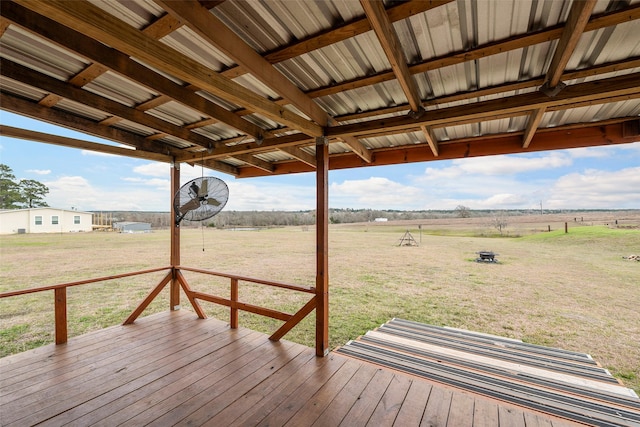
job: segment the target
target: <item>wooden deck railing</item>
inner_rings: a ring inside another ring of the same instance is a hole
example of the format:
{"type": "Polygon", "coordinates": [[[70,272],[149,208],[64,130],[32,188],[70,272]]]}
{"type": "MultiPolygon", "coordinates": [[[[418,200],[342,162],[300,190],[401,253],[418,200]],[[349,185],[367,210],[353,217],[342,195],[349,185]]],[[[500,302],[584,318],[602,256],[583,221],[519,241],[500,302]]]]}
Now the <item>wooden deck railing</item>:
{"type": "Polygon", "coordinates": [[[55,340],[56,344],[67,343],[67,316],[66,289],[69,287],[84,285],[105,281],[152,273],[165,270],[171,270],[171,266],[145,270],[95,278],[79,281],[26,289],[0,293],[0,299],[53,290],[54,294],[55,330],[55,340]]]}
{"type": "Polygon", "coordinates": [[[168,273],[123,323],[128,324],[133,323],[149,304],[160,292],[168,282],[175,278],[179,283],[200,319],[207,317],[197,300],[202,300],[230,307],[230,328],[238,328],[238,311],[242,310],[264,316],[281,320],[285,322],[269,339],[277,341],[281,338],[313,310],[315,306],[315,288],[295,285],[217,272],[197,268],[168,266],[72,282],[0,293],[0,299],[54,290],[55,344],[62,344],[67,342],[68,335],[67,312],[67,288],[162,271],[167,269],[168,273]],[[238,301],[238,287],[240,282],[247,282],[312,294],[314,295],[298,312],[291,314],[238,301]],[[227,278],[230,279],[230,299],[191,290],[189,285],[181,270],[227,278]]]}
{"type": "Polygon", "coordinates": [[[195,310],[201,318],[206,317],[197,300],[202,300],[230,307],[230,328],[238,328],[238,312],[241,310],[276,319],[286,322],[279,329],[270,336],[271,340],[277,341],[309,314],[316,306],[315,287],[306,287],[278,282],[218,272],[203,269],[181,266],[176,268],[177,278],[195,310]],[[299,310],[293,314],[287,313],[242,302],[238,299],[238,288],[240,282],[246,282],[311,294],[315,295],[299,310]],[[230,299],[191,290],[180,270],[222,277],[230,279],[230,299]]]}

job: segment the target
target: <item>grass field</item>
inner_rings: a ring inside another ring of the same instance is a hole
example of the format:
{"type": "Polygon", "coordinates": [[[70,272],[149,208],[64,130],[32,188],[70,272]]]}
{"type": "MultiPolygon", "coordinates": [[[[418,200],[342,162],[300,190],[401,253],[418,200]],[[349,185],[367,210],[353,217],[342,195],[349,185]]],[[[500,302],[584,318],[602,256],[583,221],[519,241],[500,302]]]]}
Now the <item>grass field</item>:
{"type": "MultiPolygon", "coordinates": [[[[560,216],[511,218],[503,237],[484,218],[396,223],[338,225],[330,226],[330,346],[339,346],[394,317],[467,329],[521,339],[527,342],[589,353],[631,388],[640,394],[640,262],[623,260],[623,256],[640,253],[640,213],[635,216],[620,219],[617,229],[613,217],[567,218],[560,216]],[[498,253],[496,264],[475,262],[477,250],[490,250],[498,253]],[[408,229],[420,246],[398,246],[399,240],[408,229]],[[564,233],[564,222],[568,222],[569,232],[564,233]]],[[[162,230],[147,234],[93,233],[1,236],[0,292],[55,284],[169,265],[169,231],[162,230]]],[[[315,232],[294,227],[252,231],[183,229],[181,250],[183,265],[313,287],[315,280],[315,232]]],[[[165,273],[154,273],[68,289],[69,335],[73,336],[122,322],[165,273]]],[[[53,291],[0,300],[0,357],[53,341],[53,291]]],[[[301,307],[310,296],[241,282],[240,300],[292,312],[301,307]]],[[[192,273],[185,274],[192,288],[229,297],[229,280],[192,273]]],[[[311,346],[315,345],[313,313],[284,338],[311,346]]],[[[239,324],[270,334],[282,323],[242,312],[239,324]]],[[[208,315],[227,320],[229,309],[204,303],[208,315]]],[[[168,296],[165,290],[146,313],[168,309],[168,296]]],[[[191,309],[183,296],[183,309],[191,309]]]]}

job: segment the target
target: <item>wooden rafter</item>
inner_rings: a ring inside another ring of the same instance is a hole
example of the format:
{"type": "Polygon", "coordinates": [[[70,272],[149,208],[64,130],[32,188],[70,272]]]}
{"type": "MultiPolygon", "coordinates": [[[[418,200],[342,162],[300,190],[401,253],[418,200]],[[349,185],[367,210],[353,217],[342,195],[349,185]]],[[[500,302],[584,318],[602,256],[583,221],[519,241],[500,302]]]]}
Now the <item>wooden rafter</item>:
{"type": "Polygon", "coordinates": [[[316,161],[315,157],[299,148],[294,146],[295,147],[280,147],[279,150],[284,152],[304,163],[315,168],[316,166],[316,161]]]}
{"type": "MultiPolygon", "coordinates": [[[[519,35],[492,42],[469,49],[465,49],[422,61],[408,67],[411,74],[417,74],[480,59],[486,57],[551,41],[560,38],[564,26],[559,25],[536,32],[519,35]]],[[[394,72],[389,70],[365,77],[360,77],[328,86],[314,89],[307,92],[311,97],[321,97],[389,81],[395,78],[394,72]]],[[[635,4],[622,9],[592,17],[585,28],[585,32],[591,31],[635,20],[640,19],[640,4],[635,4]]]]}
{"type": "Polygon", "coordinates": [[[92,61],[103,65],[113,71],[142,85],[167,96],[181,104],[194,109],[219,120],[240,131],[254,137],[259,137],[267,134],[263,129],[243,119],[239,116],[207,100],[158,73],[152,71],[118,51],[93,40],[81,33],[70,29],[46,17],[37,14],[13,2],[5,2],[2,6],[3,17],[11,20],[11,22],[50,40],[58,45],[82,55],[92,61]]]}
{"type": "Polygon", "coordinates": [[[64,127],[71,128],[102,138],[134,147],[138,149],[154,153],[158,153],[176,155],[180,154],[180,150],[167,150],[148,141],[143,137],[112,127],[103,126],[97,123],[60,110],[41,106],[36,103],[22,99],[12,95],[0,92],[0,108],[4,110],[20,114],[49,123],[53,123],[64,127]]]}
{"type": "Polygon", "coordinates": [[[406,57],[397,34],[385,10],[381,0],[360,0],[361,7],[362,6],[374,32],[390,64],[394,74],[400,85],[407,99],[412,111],[416,112],[422,110],[421,99],[417,85],[409,71],[406,57]]]}
{"type": "Polygon", "coordinates": [[[403,131],[409,129],[416,129],[423,125],[444,125],[465,120],[480,121],[493,119],[496,115],[516,113],[525,114],[529,113],[532,109],[558,107],[576,102],[587,101],[606,103],[610,97],[636,94],[640,93],[640,87],[636,84],[640,77],[639,73],[626,75],[568,86],[554,98],[550,98],[539,92],[519,95],[498,99],[479,102],[473,104],[444,108],[430,111],[428,115],[416,119],[404,116],[332,127],[327,129],[327,136],[357,135],[362,136],[374,134],[383,129],[393,132],[403,131]]]}
{"type": "Polygon", "coordinates": [[[560,83],[562,75],[588,23],[593,9],[596,3],[596,0],[573,1],[568,18],[555,50],[554,54],[546,75],[546,82],[551,90],[560,83]]]}
{"type": "Polygon", "coordinates": [[[434,136],[431,128],[424,125],[420,127],[425,137],[426,141],[435,157],[438,157],[439,154],[438,143],[435,137],[434,136]]]}
{"type": "Polygon", "coordinates": [[[91,142],[72,138],[65,137],[29,130],[2,125],[0,125],[0,136],[15,138],[32,141],[36,141],[44,143],[63,146],[104,153],[165,162],[172,162],[172,157],[164,154],[156,153],[143,152],[132,149],[91,142]]]}
{"type": "Polygon", "coordinates": [[[194,133],[182,127],[174,125],[166,121],[116,102],[87,91],[75,87],[61,81],[5,59],[0,59],[0,71],[2,75],[29,85],[40,88],[59,97],[69,99],[103,111],[109,114],[141,124],[167,135],[171,135],[189,142],[208,148],[213,145],[213,141],[208,138],[194,133]]]}
{"type": "Polygon", "coordinates": [[[546,110],[546,107],[541,107],[533,112],[529,117],[528,123],[523,136],[523,148],[528,148],[542,119],[546,110]]]}
{"type": "MultiPolygon", "coordinates": [[[[430,150],[425,150],[423,145],[410,145],[399,147],[378,149],[374,151],[374,159],[368,166],[379,166],[473,157],[563,149],[630,143],[638,140],[640,136],[640,123],[637,118],[626,118],[610,123],[593,123],[589,125],[569,125],[555,128],[539,130],[534,137],[533,144],[527,149],[522,148],[522,131],[460,139],[439,144],[439,155],[437,159],[430,150]]],[[[330,157],[330,170],[362,167],[362,160],[351,152],[330,157]]],[[[274,174],[310,172],[314,170],[302,163],[276,164],[274,174]]],[[[265,176],[254,168],[239,168],[238,178],[265,176]]]]}
{"type": "MultiPolygon", "coordinates": [[[[423,107],[436,106],[452,102],[464,101],[481,97],[516,91],[541,86],[545,80],[544,75],[530,79],[521,81],[505,83],[468,91],[464,91],[452,94],[437,97],[423,101],[423,107]]],[[[562,77],[562,80],[573,80],[605,74],[640,67],[640,57],[633,57],[628,59],[606,63],[591,67],[566,72],[562,77]]],[[[391,114],[400,111],[406,111],[410,108],[408,104],[401,105],[356,113],[337,116],[334,118],[339,122],[363,119],[380,115],[391,114]]]]}
{"type": "MultiPolygon", "coordinates": [[[[474,104],[451,107],[435,110],[421,118],[415,119],[406,116],[344,125],[328,128],[328,135],[340,139],[354,141],[346,137],[356,135],[369,137],[395,134],[418,130],[423,126],[440,127],[465,123],[472,123],[504,117],[511,117],[529,114],[531,110],[544,107],[549,111],[564,109],[579,102],[598,103],[608,103],[613,99],[636,98],[640,96],[640,88],[636,83],[640,77],[637,73],[591,82],[587,82],[569,86],[554,99],[538,92],[513,96],[505,98],[479,102],[474,104]]],[[[255,152],[261,150],[268,151],[281,146],[293,146],[312,143],[314,141],[305,135],[291,135],[286,137],[266,139],[260,147],[244,144],[232,146],[220,146],[204,157],[209,158],[220,158],[239,153],[255,152]]],[[[192,158],[193,154],[186,154],[180,158],[186,161],[192,158]]],[[[364,148],[369,156],[371,152],[364,148]]]]}
{"type": "MultiPolygon", "coordinates": [[[[545,78],[545,82],[542,89],[547,95],[552,96],[564,87],[564,84],[560,85],[562,76],[579,40],[583,33],[588,22],[596,2],[596,0],[575,1],[572,5],[570,12],[559,40],[545,78]]],[[[541,107],[531,113],[523,138],[523,148],[527,148],[530,144],[535,132],[545,113],[547,107],[541,107]]]]}
{"type": "Polygon", "coordinates": [[[371,163],[372,159],[371,153],[357,138],[352,135],[340,135],[339,138],[346,144],[350,147],[355,154],[367,163],[371,163]]]}
{"type": "Polygon", "coordinates": [[[33,2],[26,0],[16,0],[20,5],[37,13],[52,18],[60,23],[131,56],[138,58],[159,69],[185,81],[190,82],[199,87],[238,105],[244,105],[274,120],[311,135],[322,135],[322,127],[303,118],[260,96],[185,55],[144,34],[112,15],[102,13],[101,9],[85,1],[68,1],[33,2]]]}
{"type": "MultiPolygon", "coordinates": [[[[332,28],[301,40],[297,40],[291,44],[275,50],[266,54],[264,58],[272,64],[274,64],[288,60],[321,48],[326,47],[367,32],[372,29],[366,17],[358,17],[341,25],[332,26],[332,28]]],[[[402,20],[414,15],[442,6],[454,0],[410,0],[393,6],[387,10],[388,15],[391,22],[402,20]]],[[[237,66],[221,72],[222,74],[230,78],[234,78],[247,73],[242,67],[237,66]]]]}
{"type": "Polygon", "coordinates": [[[245,163],[265,171],[268,172],[273,172],[274,166],[270,163],[260,159],[250,154],[237,154],[233,156],[233,157],[244,162],[245,163]]]}
{"type": "Polygon", "coordinates": [[[154,0],[161,6],[187,25],[192,30],[205,40],[215,46],[243,67],[256,78],[279,94],[282,98],[290,102],[306,115],[323,127],[329,124],[330,118],[326,112],[259,54],[228,27],[195,0],[183,1],[178,2],[162,0],[154,0]]]}

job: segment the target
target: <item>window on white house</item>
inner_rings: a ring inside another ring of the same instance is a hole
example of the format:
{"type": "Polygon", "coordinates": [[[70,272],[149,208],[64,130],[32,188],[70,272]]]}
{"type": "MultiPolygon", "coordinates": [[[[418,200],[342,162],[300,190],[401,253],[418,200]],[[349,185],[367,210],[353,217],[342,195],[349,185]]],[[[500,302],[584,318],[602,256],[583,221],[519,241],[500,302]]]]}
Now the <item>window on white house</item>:
{"type": "Polygon", "coordinates": [[[35,225],[42,225],[42,216],[35,216],[35,225]]]}
{"type": "Polygon", "coordinates": [[[57,215],[55,215],[51,217],[51,224],[54,225],[58,225],[59,223],[59,219],[57,215]]]}
{"type": "Polygon", "coordinates": [[[80,216],[74,216],[74,224],[80,224],[80,216]]]}

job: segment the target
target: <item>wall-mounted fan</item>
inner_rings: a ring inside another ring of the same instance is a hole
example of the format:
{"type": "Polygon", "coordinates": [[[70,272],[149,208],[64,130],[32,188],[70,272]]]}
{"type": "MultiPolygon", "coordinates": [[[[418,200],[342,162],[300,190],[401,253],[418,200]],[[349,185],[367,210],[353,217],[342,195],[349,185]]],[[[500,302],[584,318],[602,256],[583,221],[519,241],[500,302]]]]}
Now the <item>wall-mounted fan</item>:
{"type": "Polygon", "coordinates": [[[201,177],[192,180],[182,186],[177,192],[173,200],[176,226],[184,219],[191,221],[202,221],[212,217],[218,213],[224,208],[229,196],[229,191],[225,182],[215,177],[201,177]]]}

